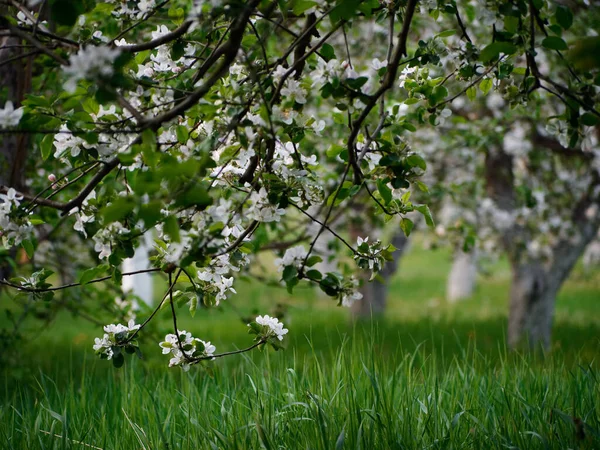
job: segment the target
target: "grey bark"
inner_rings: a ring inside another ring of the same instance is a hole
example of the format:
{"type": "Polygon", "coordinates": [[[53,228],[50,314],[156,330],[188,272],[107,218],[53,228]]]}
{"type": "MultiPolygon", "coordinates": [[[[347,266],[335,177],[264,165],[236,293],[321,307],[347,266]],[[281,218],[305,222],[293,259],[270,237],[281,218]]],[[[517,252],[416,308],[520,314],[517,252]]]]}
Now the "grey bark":
{"type": "Polygon", "coordinates": [[[586,248],[583,258],[583,263],[584,269],[586,273],[591,271],[594,267],[600,264],[600,236],[597,236],[586,248]]]}
{"type": "Polygon", "coordinates": [[[477,256],[474,249],[470,252],[465,252],[461,249],[457,249],[454,254],[453,264],[447,280],[446,295],[447,300],[452,303],[466,299],[472,296],[474,291],[477,274],[477,256]]]}
{"type": "Polygon", "coordinates": [[[552,322],[557,291],[556,283],[548,283],[548,275],[541,265],[534,263],[512,266],[513,276],[510,297],[510,304],[508,330],[508,345],[513,348],[519,345],[522,341],[526,341],[531,347],[540,344],[546,348],[550,345],[552,322]]]}
{"type": "MultiPolygon", "coordinates": [[[[574,227],[579,239],[576,243],[569,240],[560,241],[553,249],[553,258],[551,262],[545,263],[538,261],[527,260],[521,245],[528,237],[528,232],[516,223],[503,233],[502,240],[512,268],[512,280],[508,327],[508,344],[514,348],[524,341],[531,347],[541,346],[548,348],[550,344],[555,301],[558,291],[589,243],[593,240],[600,226],[599,196],[600,176],[596,171],[592,173],[593,178],[588,191],[575,205],[572,215],[574,227]]],[[[512,157],[499,148],[489,150],[486,156],[486,177],[488,194],[496,203],[499,208],[510,212],[514,211],[516,203],[512,157]]]]}
{"type": "Polygon", "coordinates": [[[363,298],[352,305],[352,314],[354,318],[366,318],[383,314],[386,307],[390,280],[397,271],[401,257],[406,249],[409,240],[404,234],[402,230],[399,230],[393,235],[391,243],[397,249],[393,254],[395,260],[386,263],[383,269],[379,274],[383,281],[380,281],[376,279],[372,282],[365,282],[359,291],[363,294],[363,298]]]}

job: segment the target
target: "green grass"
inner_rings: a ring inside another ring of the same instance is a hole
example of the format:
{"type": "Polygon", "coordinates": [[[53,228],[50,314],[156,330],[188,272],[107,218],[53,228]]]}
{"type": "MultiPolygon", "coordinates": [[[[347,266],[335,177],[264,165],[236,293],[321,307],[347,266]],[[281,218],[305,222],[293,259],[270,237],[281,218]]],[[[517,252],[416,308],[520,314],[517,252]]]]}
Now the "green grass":
{"type": "MultiPolygon", "coordinates": [[[[585,274],[578,268],[561,292],[557,303],[553,347],[549,353],[518,354],[507,351],[504,344],[509,276],[505,262],[495,265],[492,276],[481,279],[474,297],[458,305],[447,305],[443,299],[445,279],[451,261],[446,251],[426,252],[413,247],[403,260],[399,275],[392,282],[388,314],[377,323],[349,324],[348,313],[314,291],[301,288],[293,298],[280,289],[249,283],[236,285],[241,294],[220,309],[198,311],[194,320],[181,309],[181,327],[216,344],[219,351],[245,347],[250,341],[239,315],[270,312],[277,302],[287,311],[284,321],[290,329],[288,348],[282,352],[256,352],[218,361],[213,366],[212,376],[197,367],[187,373],[166,367],[168,359],[162,356],[153,338],[142,341],[144,360],[127,359],[124,369],[116,370],[91,354],[92,337],[102,334],[100,329],[66,315],[22,347],[20,364],[0,371],[0,448],[29,449],[90,449],[89,445],[104,449],[289,448],[339,449],[408,448],[600,448],[600,372],[597,361],[600,354],[600,273],[585,274]]],[[[171,332],[166,310],[154,330],[157,334],[171,332]]]]}

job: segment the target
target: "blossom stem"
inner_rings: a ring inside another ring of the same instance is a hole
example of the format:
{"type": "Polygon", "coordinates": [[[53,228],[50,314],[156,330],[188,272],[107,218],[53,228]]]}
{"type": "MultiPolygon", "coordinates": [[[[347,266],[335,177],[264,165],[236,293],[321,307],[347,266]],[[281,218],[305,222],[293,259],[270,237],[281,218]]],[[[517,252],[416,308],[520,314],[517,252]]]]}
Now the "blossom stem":
{"type": "MultiPolygon", "coordinates": [[[[44,288],[31,288],[14,284],[5,280],[0,280],[0,285],[4,285],[23,291],[35,293],[40,293],[53,291],[57,291],[79,286],[96,283],[108,280],[112,278],[112,275],[99,278],[90,281],[84,284],[80,283],[72,283],[56,287],[44,288]]],[[[144,273],[148,273],[161,271],[161,268],[150,268],[148,269],[144,269],[131,272],[123,273],[122,276],[130,276],[139,274],[144,273]]]]}

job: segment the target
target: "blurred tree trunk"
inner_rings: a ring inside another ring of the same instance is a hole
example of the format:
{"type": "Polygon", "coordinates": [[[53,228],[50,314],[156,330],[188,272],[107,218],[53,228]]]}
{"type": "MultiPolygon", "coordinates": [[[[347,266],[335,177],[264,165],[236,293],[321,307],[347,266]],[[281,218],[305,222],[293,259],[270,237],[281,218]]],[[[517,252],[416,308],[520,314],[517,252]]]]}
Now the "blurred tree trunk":
{"type": "Polygon", "coordinates": [[[446,296],[448,301],[453,303],[471,297],[474,291],[477,274],[477,256],[475,250],[469,252],[465,252],[461,249],[457,249],[454,253],[453,264],[447,280],[446,296]]]}
{"type": "MultiPolygon", "coordinates": [[[[16,109],[20,106],[25,94],[30,89],[31,73],[31,61],[27,58],[21,59],[17,58],[28,50],[18,46],[22,43],[18,38],[3,35],[0,39],[0,62],[16,58],[7,64],[0,64],[0,83],[6,96],[0,97],[0,107],[4,108],[6,101],[11,101],[16,109]]],[[[10,186],[22,192],[25,188],[24,175],[24,169],[27,156],[28,139],[26,135],[18,134],[2,134],[0,138],[0,185],[10,186]]],[[[0,261],[0,279],[10,278],[11,270],[9,261],[0,261]]],[[[10,13],[8,6],[2,5],[0,9],[0,16],[10,13]]],[[[9,249],[9,258],[16,258],[16,249],[9,249]]]]}
{"type": "Polygon", "coordinates": [[[583,260],[584,269],[586,273],[591,271],[594,267],[600,263],[600,235],[598,235],[586,248],[584,253],[583,260]]]}
{"type": "Polygon", "coordinates": [[[403,231],[399,229],[392,237],[391,243],[397,250],[393,253],[394,260],[386,263],[383,269],[379,274],[383,281],[380,281],[376,279],[371,282],[365,281],[360,291],[363,295],[362,300],[355,302],[352,307],[352,314],[354,318],[367,318],[377,315],[381,315],[385,312],[389,287],[389,283],[392,277],[397,271],[400,260],[407,246],[409,240],[405,235],[403,231]]]}
{"type": "MultiPolygon", "coordinates": [[[[124,293],[130,292],[136,296],[149,306],[153,306],[153,279],[151,273],[143,273],[132,276],[123,277],[122,288],[124,293]]],[[[122,266],[123,272],[130,272],[148,269],[150,266],[149,253],[152,249],[152,233],[149,231],[144,234],[144,238],[140,241],[140,245],[136,250],[133,258],[124,259],[122,266]]]]}
{"type": "MultiPolygon", "coordinates": [[[[18,190],[24,190],[24,168],[27,155],[27,148],[28,140],[26,135],[18,134],[2,134],[0,138],[0,184],[12,187],[18,190]]],[[[16,109],[20,106],[26,92],[30,90],[31,73],[30,60],[26,58],[22,58],[0,65],[0,85],[5,89],[6,97],[1,99],[1,105],[3,108],[6,101],[11,101],[16,109]]],[[[19,46],[21,42],[18,38],[8,36],[0,38],[0,62],[15,58],[27,51],[19,46]]],[[[0,5],[0,14],[6,14],[8,7],[0,5]]]]}
{"type": "Polygon", "coordinates": [[[510,299],[508,330],[508,345],[514,348],[524,339],[532,346],[540,344],[545,348],[549,347],[550,343],[555,300],[557,292],[556,287],[549,285],[546,273],[540,264],[530,263],[526,264],[512,264],[512,281],[510,299]]]}
{"type": "MultiPolygon", "coordinates": [[[[598,192],[600,185],[600,176],[596,170],[592,174],[593,179],[587,192],[574,206],[571,219],[578,237],[578,242],[567,239],[562,240],[553,247],[553,258],[549,263],[536,260],[525,254],[522,243],[530,237],[525,227],[515,223],[503,232],[502,239],[503,245],[508,255],[512,271],[512,280],[508,327],[508,344],[514,348],[524,341],[532,348],[538,346],[549,347],[551,340],[551,333],[556,295],[587,246],[594,238],[600,226],[600,211],[598,211],[598,192]]],[[[486,156],[486,181],[488,194],[495,202],[497,207],[503,211],[512,213],[516,207],[516,194],[514,189],[513,158],[500,147],[488,149],[486,156]]],[[[574,157],[586,157],[581,152],[578,156],[573,149],[574,157]]]]}

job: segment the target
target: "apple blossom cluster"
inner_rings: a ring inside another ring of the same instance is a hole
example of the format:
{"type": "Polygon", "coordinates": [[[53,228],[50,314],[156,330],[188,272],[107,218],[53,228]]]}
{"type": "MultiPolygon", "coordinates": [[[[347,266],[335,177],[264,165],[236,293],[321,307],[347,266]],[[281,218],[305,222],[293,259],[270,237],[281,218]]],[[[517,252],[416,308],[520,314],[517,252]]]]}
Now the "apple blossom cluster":
{"type": "Polygon", "coordinates": [[[341,290],[340,298],[342,306],[350,308],[355,302],[360,300],[363,298],[363,294],[359,290],[359,282],[356,278],[352,277],[345,282],[341,290]]]}
{"type": "MultiPolygon", "coordinates": [[[[112,255],[113,246],[117,245],[118,241],[130,233],[130,230],[125,227],[119,222],[114,222],[101,229],[92,237],[94,244],[94,249],[98,254],[98,259],[107,259],[112,255]]],[[[77,221],[75,226],[78,226],[77,221]]]]}
{"type": "Polygon", "coordinates": [[[313,81],[313,88],[319,88],[328,83],[339,81],[343,81],[354,78],[358,78],[358,75],[348,61],[340,61],[336,59],[332,59],[326,61],[319,59],[316,67],[311,74],[311,77],[313,81]]]}
{"type": "Polygon", "coordinates": [[[68,79],[64,85],[65,89],[69,92],[74,92],[79,81],[84,79],[96,81],[100,81],[112,75],[114,70],[113,65],[120,52],[118,49],[111,48],[107,46],[88,46],[79,50],[76,54],[72,54],[69,60],[69,65],[65,67],[64,71],[68,79]]]}
{"type": "Polygon", "coordinates": [[[231,272],[239,272],[240,268],[248,264],[248,257],[244,254],[240,254],[240,258],[234,265],[231,260],[232,256],[229,254],[225,254],[213,258],[208,266],[198,270],[197,277],[200,282],[203,291],[205,295],[209,295],[215,299],[215,304],[219,305],[220,301],[225,300],[229,293],[237,293],[233,286],[234,279],[233,276],[227,277],[231,272]]]}
{"type": "Polygon", "coordinates": [[[114,4],[115,6],[112,13],[118,20],[127,20],[142,19],[150,13],[157,5],[157,0],[141,0],[133,2],[122,0],[108,0],[105,2],[114,4]]]}
{"type": "Polygon", "coordinates": [[[266,341],[272,339],[276,339],[281,342],[289,330],[276,318],[268,315],[257,316],[254,322],[247,325],[253,330],[257,331],[257,339],[261,339],[266,341]],[[258,325],[259,329],[256,329],[256,325],[258,325]]]}
{"type": "Polygon", "coordinates": [[[298,245],[290,248],[285,251],[283,258],[277,258],[274,262],[276,266],[279,273],[283,273],[285,267],[291,266],[297,269],[301,268],[308,254],[306,250],[303,245],[298,245]]]}
{"type": "Polygon", "coordinates": [[[73,229],[83,234],[87,239],[87,233],[85,228],[86,224],[89,224],[95,222],[95,218],[97,213],[97,209],[91,204],[96,198],[96,194],[93,190],[86,198],[82,203],[82,204],[79,208],[75,208],[68,213],[74,216],[76,220],[73,229]]]}
{"type": "Polygon", "coordinates": [[[260,222],[279,222],[281,218],[285,213],[285,209],[278,207],[270,202],[268,198],[268,194],[265,188],[262,186],[258,192],[252,191],[249,200],[249,205],[246,211],[246,216],[251,219],[260,222]]]}
{"type": "Polygon", "coordinates": [[[18,245],[24,240],[29,238],[33,232],[33,226],[30,220],[29,215],[20,209],[21,202],[24,198],[13,188],[9,188],[5,194],[0,194],[0,233],[2,237],[2,242],[5,247],[9,247],[18,245]]]}
{"type": "Polygon", "coordinates": [[[386,260],[386,253],[390,250],[391,246],[384,248],[379,240],[372,243],[368,243],[368,238],[357,237],[357,253],[353,256],[359,268],[371,270],[372,274],[371,280],[375,277],[377,273],[381,271],[386,260]]]}
{"type": "Polygon", "coordinates": [[[135,345],[132,341],[133,336],[141,326],[135,323],[133,319],[128,322],[128,325],[118,324],[112,324],[104,326],[104,334],[102,338],[95,338],[95,342],[93,346],[94,351],[102,358],[110,360],[114,357],[122,354],[120,349],[130,345],[135,345]]]}
{"type": "Polygon", "coordinates": [[[203,359],[209,360],[213,358],[216,347],[209,342],[193,337],[192,334],[184,330],[178,330],[177,334],[167,334],[164,341],[159,343],[162,350],[162,354],[171,356],[169,363],[169,367],[179,366],[185,371],[189,370],[191,365],[203,359]]]}

